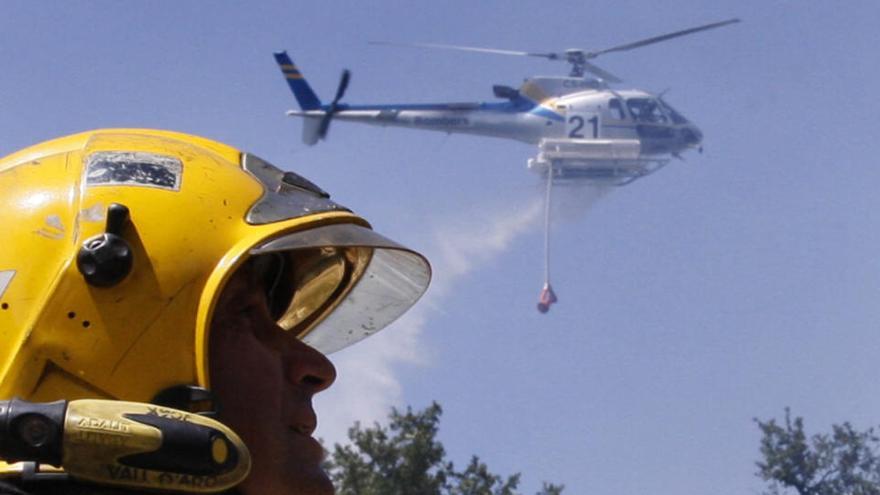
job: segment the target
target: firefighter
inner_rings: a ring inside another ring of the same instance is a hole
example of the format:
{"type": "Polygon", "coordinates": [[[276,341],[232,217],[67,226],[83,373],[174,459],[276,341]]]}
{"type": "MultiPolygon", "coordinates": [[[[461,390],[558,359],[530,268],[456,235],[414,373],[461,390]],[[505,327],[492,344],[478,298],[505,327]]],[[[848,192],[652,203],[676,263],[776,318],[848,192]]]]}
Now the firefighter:
{"type": "Polygon", "coordinates": [[[0,493],[150,493],[332,494],[334,488],[321,468],[323,449],[312,436],[317,424],[311,397],[333,384],[336,370],[325,356],[373,334],[396,319],[419,299],[429,284],[430,266],[422,256],[374,232],[366,221],[334,201],[319,187],[293,172],[286,172],[253,155],[208,139],[168,131],[107,128],[37,144],[0,160],[0,226],[0,460],[0,493]]]}

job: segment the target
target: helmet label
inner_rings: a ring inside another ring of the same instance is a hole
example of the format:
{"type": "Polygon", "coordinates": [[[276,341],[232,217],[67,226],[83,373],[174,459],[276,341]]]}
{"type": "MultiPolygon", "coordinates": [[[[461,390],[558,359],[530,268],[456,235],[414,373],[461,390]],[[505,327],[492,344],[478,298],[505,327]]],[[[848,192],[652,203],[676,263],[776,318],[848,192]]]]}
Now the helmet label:
{"type": "Polygon", "coordinates": [[[0,297],[2,297],[10,283],[16,272],[15,270],[7,270],[5,271],[0,271],[0,297]]]}
{"type": "Polygon", "coordinates": [[[182,162],[176,157],[139,152],[125,152],[112,151],[108,152],[96,152],[88,156],[86,170],[86,182],[88,186],[102,186],[106,185],[127,186],[139,186],[152,187],[174,191],[179,191],[183,167],[182,162]]]}

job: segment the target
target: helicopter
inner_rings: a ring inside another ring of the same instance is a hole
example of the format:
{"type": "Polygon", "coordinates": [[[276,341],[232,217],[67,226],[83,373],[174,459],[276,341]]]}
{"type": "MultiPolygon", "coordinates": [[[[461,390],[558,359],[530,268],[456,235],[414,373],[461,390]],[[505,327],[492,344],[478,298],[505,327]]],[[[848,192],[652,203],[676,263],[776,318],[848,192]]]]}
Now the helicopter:
{"type": "Polygon", "coordinates": [[[529,52],[479,47],[426,43],[370,42],[377,45],[453,50],[503,55],[536,57],[569,63],[569,76],[538,76],[527,78],[519,88],[496,84],[492,92],[501,102],[470,102],[362,105],[340,103],[350,83],[351,71],[343,70],[334,98],[328,104],[322,103],[286,52],[275,52],[274,57],[298,103],[300,109],[287,111],[287,115],[303,118],[302,141],[312,146],[326,138],[332,121],[336,120],[510,139],[536,145],[539,153],[527,161],[527,168],[547,179],[545,203],[545,282],[539,297],[538,310],[545,314],[558,299],[550,284],[549,267],[549,215],[553,183],[566,181],[604,186],[623,186],[657,171],[689,149],[702,151],[703,132],[664,100],[662,95],[638,89],[615,90],[611,85],[623,80],[590,61],[607,53],[627,51],[679,37],[740,22],[734,18],[647,38],[598,50],[569,49],[559,52],[529,52]]]}

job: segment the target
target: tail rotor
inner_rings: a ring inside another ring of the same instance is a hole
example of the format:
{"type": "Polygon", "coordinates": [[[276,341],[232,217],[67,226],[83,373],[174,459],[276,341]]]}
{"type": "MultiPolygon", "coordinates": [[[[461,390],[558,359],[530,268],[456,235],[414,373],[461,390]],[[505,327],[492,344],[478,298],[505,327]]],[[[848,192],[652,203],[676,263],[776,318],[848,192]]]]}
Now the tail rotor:
{"type": "Polygon", "coordinates": [[[330,123],[335,113],[339,112],[339,102],[344,95],[347,89],[350,80],[351,74],[349,70],[345,69],[342,73],[334,99],[332,100],[320,122],[318,129],[318,137],[323,140],[326,136],[329,129],[330,123]]]}

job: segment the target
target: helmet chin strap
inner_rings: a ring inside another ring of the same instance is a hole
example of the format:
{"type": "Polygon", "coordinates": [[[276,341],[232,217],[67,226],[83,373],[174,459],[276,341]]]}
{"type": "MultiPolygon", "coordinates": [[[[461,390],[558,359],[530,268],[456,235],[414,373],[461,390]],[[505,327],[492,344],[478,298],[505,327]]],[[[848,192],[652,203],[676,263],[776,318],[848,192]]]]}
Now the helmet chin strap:
{"type": "Polygon", "coordinates": [[[10,463],[23,462],[22,481],[63,481],[68,475],[72,480],[125,488],[192,493],[215,493],[231,489],[244,480],[250,469],[250,455],[245,445],[235,433],[220,422],[202,415],[154,404],[101,400],[60,401],[49,403],[34,403],[14,399],[0,402],[0,458],[10,463]],[[40,472],[43,464],[61,467],[63,471],[40,472]]]}

